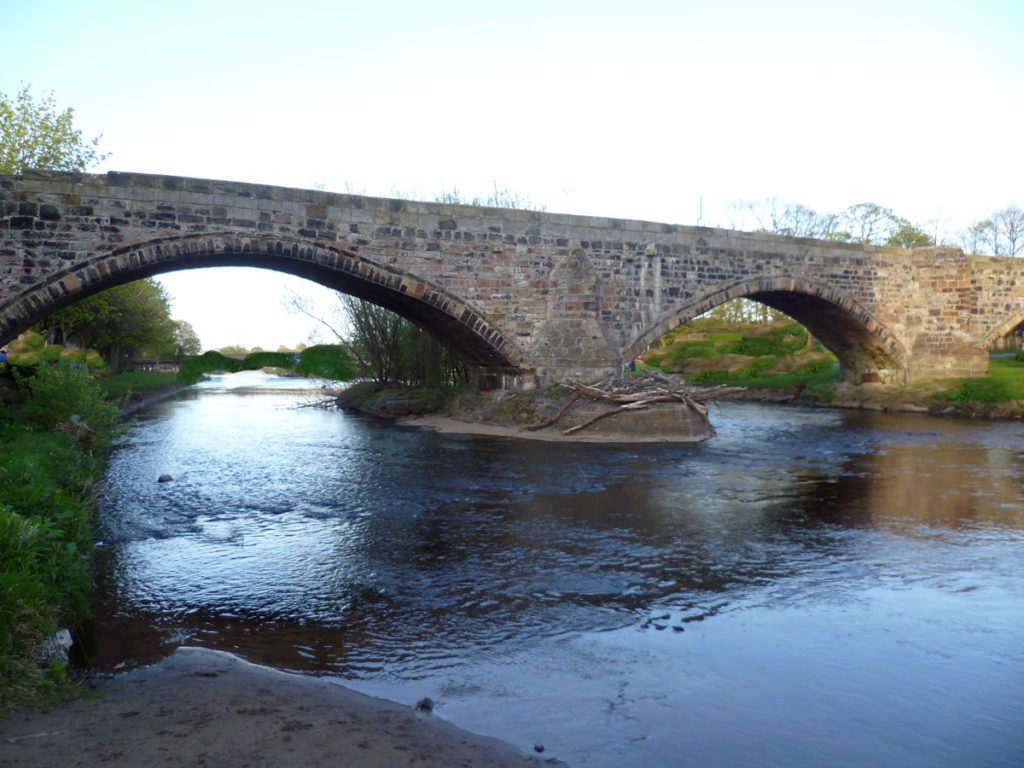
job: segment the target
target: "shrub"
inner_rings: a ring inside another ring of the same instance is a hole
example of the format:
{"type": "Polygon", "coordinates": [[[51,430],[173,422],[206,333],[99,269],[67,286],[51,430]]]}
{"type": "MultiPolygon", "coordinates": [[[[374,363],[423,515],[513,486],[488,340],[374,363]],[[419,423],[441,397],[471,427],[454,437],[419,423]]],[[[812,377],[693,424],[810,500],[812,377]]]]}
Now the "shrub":
{"type": "Polygon", "coordinates": [[[120,418],[120,411],[118,407],[106,400],[103,389],[84,367],[66,363],[60,363],[39,367],[27,381],[32,397],[25,410],[29,418],[47,429],[62,428],[86,443],[112,434],[120,418]]]}
{"type": "Polygon", "coordinates": [[[338,345],[314,345],[302,351],[296,371],[303,375],[309,375],[337,381],[348,381],[354,378],[355,370],[350,356],[345,347],[338,345]]]}
{"type": "Polygon", "coordinates": [[[296,363],[296,357],[290,353],[274,352],[255,352],[248,354],[245,358],[244,363],[245,369],[255,370],[266,368],[276,368],[291,369],[295,367],[296,363]]]}
{"type": "Polygon", "coordinates": [[[202,355],[190,358],[181,363],[178,375],[178,382],[189,387],[199,381],[204,374],[217,371],[234,372],[241,371],[245,367],[241,361],[227,357],[216,351],[208,351],[202,355]]]}

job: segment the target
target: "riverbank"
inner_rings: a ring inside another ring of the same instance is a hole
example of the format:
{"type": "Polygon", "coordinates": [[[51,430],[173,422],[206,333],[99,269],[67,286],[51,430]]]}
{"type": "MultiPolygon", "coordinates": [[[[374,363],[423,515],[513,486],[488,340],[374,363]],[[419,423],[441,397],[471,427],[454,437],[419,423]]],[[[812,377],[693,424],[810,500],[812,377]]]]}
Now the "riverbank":
{"type": "Polygon", "coordinates": [[[180,766],[264,766],[309,768],[354,765],[370,768],[412,765],[422,768],[538,766],[541,762],[498,740],[466,732],[428,712],[358,693],[328,680],[286,673],[250,664],[224,652],[184,647],[154,665],[111,676],[93,678],[95,694],[50,711],[16,714],[0,723],[0,765],[39,768],[106,765],[112,768],[165,764],[180,766]]]}
{"type": "Polygon", "coordinates": [[[155,389],[131,394],[121,409],[122,416],[129,416],[160,401],[170,398],[187,387],[180,384],[173,384],[155,389]]]}
{"type": "MultiPolygon", "coordinates": [[[[582,396],[565,387],[553,386],[540,391],[516,392],[501,390],[478,392],[463,388],[450,390],[383,387],[370,383],[362,383],[344,390],[336,399],[337,406],[379,417],[397,420],[400,424],[443,432],[550,441],[613,443],[654,442],[688,443],[707,439],[715,434],[697,391],[689,390],[694,400],[651,403],[630,402],[629,409],[611,402],[582,396]]],[[[638,401],[647,395],[636,395],[638,401]]]]}

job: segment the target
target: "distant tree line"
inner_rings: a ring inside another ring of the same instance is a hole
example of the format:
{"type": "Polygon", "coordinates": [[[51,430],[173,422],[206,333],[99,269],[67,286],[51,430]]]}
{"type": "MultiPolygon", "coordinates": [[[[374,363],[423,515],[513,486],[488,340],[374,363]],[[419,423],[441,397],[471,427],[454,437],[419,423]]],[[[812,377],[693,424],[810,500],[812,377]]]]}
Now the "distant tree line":
{"type": "Polygon", "coordinates": [[[950,244],[958,245],[967,253],[1014,256],[1024,249],[1024,210],[1012,204],[965,228],[951,236],[941,231],[944,222],[938,217],[928,222],[916,223],[895,213],[891,208],[869,202],[855,204],[839,213],[820,213],[799,203],[785,202],[774,196],[761,201],[741,201],[730,206],[730,226],[735,229],[761,231],[796,237],[805,237],[837,241],[911,248],[950,244]]]}

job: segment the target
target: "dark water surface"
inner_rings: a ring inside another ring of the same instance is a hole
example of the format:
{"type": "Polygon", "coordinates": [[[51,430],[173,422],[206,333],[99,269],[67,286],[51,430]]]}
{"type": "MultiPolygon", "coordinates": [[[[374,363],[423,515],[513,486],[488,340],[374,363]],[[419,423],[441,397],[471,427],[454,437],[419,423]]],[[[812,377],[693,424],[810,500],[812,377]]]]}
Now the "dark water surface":
{"type": "Polygon", "coordinates": [[[301,408],[308,395],[261,392],[283,382],[246,375],[218,379],[145,411],[110,464],[103,487],[96,653],[106,667],[128,658],[146,661],[183,643],[229,650],[257,663],[337,677],[358,690],[409,703],[430,695],[439,715],[466,727],[569,762],[572,766],[1024,766],[1024,425],[729,404],[711,412],[719,435],[697,446],[598,446],[444,435],[401,428],[331,410],[301,408]]]}

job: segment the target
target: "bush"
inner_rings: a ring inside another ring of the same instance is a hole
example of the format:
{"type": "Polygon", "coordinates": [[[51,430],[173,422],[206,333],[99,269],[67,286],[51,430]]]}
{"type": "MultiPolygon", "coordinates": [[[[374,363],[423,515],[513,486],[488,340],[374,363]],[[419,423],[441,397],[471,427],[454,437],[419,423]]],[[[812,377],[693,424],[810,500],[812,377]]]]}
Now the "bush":
{"type": "Polygon", "coordinates": [[[208,351],[202,355],[190,358],[181,363],[178,375],[178,381],[185,386],[189,386],[199,381],[204,374],[217,371],[238,372],[245,367],[242,361],[227,357],[216,351],[208,351]]]}
{"type": "Polygon", "coordinates": [[[26,415],[33,421],[47,429],[60,428],[70,432],[86,444],[112,435],[120,418],[120,411],[118,407],[106,400],[104,390],[84,367],[66,363],[40,366],[26,382],[33,396],[26,407],[26,415]]]}
{"type": "Polygon", "coordinates": [[[345,347],[338,345],[314,345],[302,351],[296,371],[303,375],[309,375],[337,381],[348,381],[354,378],[355,370],[352,360],[345,347]]]}
{"type": "Polygon", "coordinates": [[[10,707],[39,705],[71,693],[62,663],[40,666],[34,649],[61,626],[77,630],[88,615],[88,595],[91,584],[92,527],[90,518],[95,479],[101,473],[106,450],[95,450],[96,445],[109,446],[113,433],[90,430],[83,435],[63,428],[70,423],[64,416],[84,414],[76,424],[92,427],[101,424],[111,412],[116,420],[117,408],[107,403],[96,404],[95,383],[82,371],[65,366],[47,366],[25,382],[31,394],[24,413],[36,422],[20,424],[5,418],[0,424],[0,642],[0,715],[10,707]],[[54,432],[39,429],[46,424],[54,424],[54,432]]]}
{"type": "Polygon", "coordinates": [[[274,352],[255,352],[247,355],[244,361],[244,367],[249,370],[256,370],[264,368],[276,368],[291,369],[295,367],[296,363],[295,356],[290,353],[274,352]]]}

